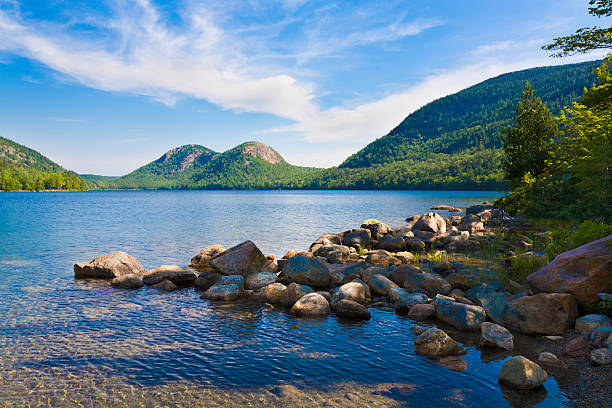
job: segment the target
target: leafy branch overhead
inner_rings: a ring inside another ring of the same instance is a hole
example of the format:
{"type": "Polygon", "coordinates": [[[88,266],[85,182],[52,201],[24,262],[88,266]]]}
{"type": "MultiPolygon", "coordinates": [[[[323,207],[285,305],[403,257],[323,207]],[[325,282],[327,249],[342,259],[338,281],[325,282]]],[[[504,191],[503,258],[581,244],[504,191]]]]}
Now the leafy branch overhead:
{"type": "MultiPolygon", "coordinates": [[[[586,27],[578,29],[575,34],[561,37],[555,38],[552,43],[541,47],[545,50],[550,51],[559,51],[551,56],[556,57],[562,57],[591,51],[601,49],[612,49],[612,27],[598,27],[586,27]]],[[[612,0],[590,0],[589,4],[594,7],[589,7],[589,13],[594,16],[601,18],[612,17],[612,0]]]]}

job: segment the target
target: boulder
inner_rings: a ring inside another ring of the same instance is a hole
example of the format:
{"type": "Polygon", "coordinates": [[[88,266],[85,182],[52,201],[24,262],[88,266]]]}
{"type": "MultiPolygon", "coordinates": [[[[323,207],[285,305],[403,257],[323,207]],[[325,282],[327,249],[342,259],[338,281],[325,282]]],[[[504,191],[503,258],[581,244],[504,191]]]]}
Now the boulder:
{"type": "Polygon", "coordinates": [[[441,358],[437,362],[442,366],[456,372],[462,372],[466,370],[467,366],[467,362],[463,358],[455,356],[449,356],[441,358]]]}
{"type": "Polygon", "coordinates": [[[485,347],[501,348],[510,351],[513,349],[513,335],[505,328],[497,324],[488,322],[483,322],[480,327],[481,333],[480,346],[485,347]]]}
{"type": "Polygon", "coordinates": [[[154,285],[166,279],[174,283],[178,287],[192,286],[196,279],[196,275],[193,271],[174,265],[163,265],[150,271],[143,276],[143,283],[146,285],[154,285]]]}
{"type": "Polygon", "coordinates": [[[281,303],[286,306],[290,307],[299,299],[309,293],[314,293],[314,290],[310,286],[294,283],[290,283],[292,284],[288,285],[285,292],[285,296],[281,303]]]}
{"type": "Polygon", "coordinates": [[[437,295],[435,299],[436,317],[439,320],[447,323],[459,330],[478,330],[486,318],[486,312],[482,307],[464,304],[456,302],[451,298],[444,296],[437,295]]]}
{"type": "Polygon", "coordinates": [[[575,324],[575,331],[583,335],[587,336],[596,328],[600,326],[612,326],[612,319],[605,315],[601,314],[589,314],[576,319],[575,324]]]}
{"type": "Polygon", "coordinates": [[[363,282],[359,281],[354,281],[343,285],[339,287],[332,297],[332,304],[338,301],[343,300],[348,300],[352,301],[357,302],[364,305],[369,303],[371,299],[370,290],[367,284],[363,282]]]}
{"type": "Polygon", "coordinates": [[[436,263],[432,266],[432,270],[442,276],[446,276],[454,272],[458,272],[456,268],[451,262],[447,261],[443,261],[441,262],[436,263]]]}
{"type": "Polygon", "coordinates": [[[474,205],[467,208],[466,210],[466,214],[477,214],[483,212],[483,211],[493,209],[493,205],[481,204],[477,204],[479,205],[474,205]]]}
{"type": "Polygon", "coordinates": [[[356,319],[369,320],[371,317],[369,310],[363,305],[357,302],[347,299],[343,299],[331,304],[331,307],[335,314],[339,316],[347,318],[356,319]]]}
{"type": "Polygon", "coordinates": [[[253,290],[257,290],[267,286],[278,281],[277,275],[272,272],[260,272],[260,273],[247,276],[245,280],[245,285],[246,289],[253,290]]]}
{"type": "Polygon", "coordinates": [[[370,230],[371,234],[371,238],[375,240],[379,240],[385,235],[394,232],[391,228],[385,224],[375,219],[368,219],[362,223],[361,227],[370,230]]]}
{"type": "Polygon", "coordinates": [[[210,260],[214,257],[226,251],[226,248],[218,244],[216,244],[208,247],[198,254],[193,257],[190,262],[189,267],[193,268],[200,272],[206,271],[211,269],[210,260]]]}
{"type": "Polygon", "coordinates": [[[263,267],[262,266],[261,272],[266,272],[275,273],[278,271],[278,267],[276,263],[275,262],[275,256],[273,255],[268,255],[266,257],[265,256],[266,262],[263,267]]]}
{"type": "Polygon", "coordinates": [[[420,269],[414,266],[402,264],[403,265],[397,265],[392,268],[388,277],[398,285],[403,285],[406,279],[411,276],[417,275],[423,273],[420,269]]]}
{"type": "Polygon", "coordinates": [[[476,281],[472,278],[459,273],[451,273],[445,278],[448,283],[455,289],[467,290],[470,289],[476,285],[476,281]]]}
{"type": "Polygon", "coordinates": [[[382,296],[387,296],[392,288],[396,288],[399,286],[384,276],[382,275],[374,275],[369,279],[368,283],[371,293],[382,296]]]}
{"type": "Polygon", "coordinates": [[[135,289],[139,288],[143,286],[143,281],[142,283],[141,275],[135,274],[128,274],[126,275],[118,276],[111,281],[111,286],[116,287],[127,289],[135,289]]]}
{"type": "Polygon", "coordinates": [[[389,253],[389,255],[385,254],[377,253],[369,253],[366,257],[365,261],[370,264],[381,267],[386,268],[393,265],[399,265],[403,262],[389,253]]]}
{"type": "Polygon", "coordinates": [[[474,301],[485,309],[488,317],[494,322],[498,324],[503,324],[504,318],[504,311],[509,300],[509,295],[504,288],[499,282],[492,282],[490,283],[481,283],[468,290],[465,294],[468,298],[474,301]]]}
{"type": "Polygon", "coordinates": [[[596,348],[606,347],[609,336],[612,335],[612,326],[598,326],[589,334],[588,338],[590,345],[596,348]]]}
{"type": "Polygon", "coordinates": [[[214,284],[218,286],[229,285],[235,285],[239,287],[240,291],[243,291],[245,287],[244,282],[244,277],[241,275],[230,275],[226,276],[223,276],[214,284]]]}
{"type": "Polygon", "coordinates": [[[610,246],[612,235],[603,238],[559,255],[550,263],[527,277],[528,282],[536,292],[561,293],[571,293],[580,305],[586,306],[598,299],[598,292],[612,292],[612,268],[610,264],[612,260],[612,250],[610,246]]]}
{"type": "Polygon", "coordinates": [[[393,256],[400,260],[402,263],[406,263],[411,262],[415,260],[415,256],[410,252],[406,251],[402,251],[395,253],[393,256]]]}
{"type": "MultiPolygon", "coordinates": [[[[426,304],[428,300],[427,294],[419,293],[409,293],[404,290],[406,289],[398,289],[402,292],[395,292],[399,294],[393,302],[396,312],[408,312],[413,309],[415,305],[422,304],[426,304]]],[[[398,290],[396,289],[392,289],[391,293],[398,290]]]]}
{"type": "Polygon", "coordinates": [[[290,311],[290,313],[299,316],[324,316],[330,313],[330,306],[328,302],[324,297],[319,294],[315,293],[310,293],[303,296],[295,302],[290,311]]]}
{"type": "Polygon", "coordinates": [[[590,355],[590,359],[593,364],[601,366],[612,364],[612,352],[607,348],[600,348],[592,351],[590,355]]]}
{"type": "Polygon", "coordinates": [[[439,210],[453,212],[459,212],[463,211],[459,208],[456,208],[452,206],[446,205],[437,205],[430,208],[433,210],[439,210]]]}
{"type": "Polygon", "coordinates": [[[206,290],[216,283],[223,275],[211,269],[211,270],[201,272],[197,279],[194,282],[194,286],[197,290],[204,291],[206,290]]]}
{"type": "MultiPolygon", "coordinates": [[[[282,258],[277,261],[278,266],[278,270],[282,270],[282,268],[285,262],[292,257],[295,256],[299,255],[298,251],[293,250],[289,250],[282,258]]],[[[312,255],[309,251],[308,253],[312,256],[312,255]]]]}
{"type": "Polygon", "coordinates": [[[209,262],[212,268],[225,275],[241,275],[246,276],[260,272],[266,261],[265,257],[253,242],[246,241],[231,248],[212,258],[209,262]]]}
{"type": "Polygon", "coordinates": [[[584,357],[588,355],[590,350],[589,344],[587,340],[584,336],[579,336],[574,338],[567,343],[563,349],[563,354],[569,357],[573,358],[584,357]]]}
{"type": "Polygon", "coordinates": [[[406,243],[402,237],[394,237],[390,235],[386,235],[378,242],[377,248],[392,252],[398,252],[406,250],[407,246],[406,243]]]}
{"type": "MultiPolygon", "coordinates": [[[[326,259],[330,263],[344,263],[349,261],[350,255],[350,247],[342,245],[331,244],[329,245],[323,245],[317,248],[313,253],[316,257],[322,257],[326,259]]],[[[284,268],[286,268],[287,263],[285,263],[284,268]]]]}
{"type": "Polygon", "coordinates": [[[507,385],[513,388],[520,389],[532,389],[540,387],[548,379],[548,375],[546,371],[542,369],[539,365],[522,356],[516,356],[507,360],[504,364],[499,374],[499,382],[507,385]]]}
{"type": "Polygon", "coordinates": [[[435,305],[423,303],[424,304],[416,304],[411,307],[408,312],[407,317],[413,320],[418,321],[423,321],[431,319],[435,317],[435,305]]]}
{"type": "Polygon", "coordinates": [[[232,301],[238,299],[241,294],[241,289],[237,284],[233,283],[231,284],[226,284],[222,285],[216,284],[212,286],[201,295],[201,298],[210,300],[219,301],[232,301]]]}
{"type": "Polygon", "coordinates": [[[484,225],[482,221],[479,216],[473,215],[467,215],[458,226],[458,230],[463,231],[467,231],[471,234],[485,230],[484,225]]]}
{"type": "Polygon", "coordinates": [[[347,231],[343,234],[342,243],[343,245],[353,247],[359,247],[364,248],[370,245],[371,235],[371,230],[364,228],[360,228],[347,231]]]}
{"type": "Polygon", "coordinates": [[[426,293],[428,296],[433,297],[438,294],[448,295],[452,289],[451,285],[444,279],[436,274],[422,273],[407,277],[403,285],[409,292],[417,292],[426,293]]]}
{"type": "Polygon", "coordinates": [[[554,354],[550,352],[541,352],[538,357],[538,363],[544,365],[554,367],[563,368],[567,368],[567,365],[554,354]]]}
{"type": "Polygon", "coordinates": [[[309,258],[301,256],[295,256],[288,260],[283,267],[283,272],[289,280],[300,284],[318,287],[329,287],[330,283],[330,274],[329,270],[325,264],[316,258],[309,258]]]}
{"type": "Polygon", "coordinates": [[[142,275],[147,272],[138,261],[130,255],[122,251],[118,251],[112,253],[100,256],[87,263],[76,263],[74,266],[75,279],[89,278],[106,279],[113,279],[117,277],[130,274],[142,275]]]}
{"type": "Polygon", "coordinates": [[[258,295],[265,301],[271,304],[282,304],[287,297],[287,287],[280,283],[273,283],[263,288],[258,291],[258,295]]]}
{"type": "Polygon", "coordinates": [[[417,238],[403,237],[403,238],[406,243],[407,248],[409,251],[418,252],[424,252],[426,248],[426,243],[421,240],[417,238]]]}
{"type": "Polygon", "coordinates": [[[325,298],[329,303],[331,299],[331,293],[326,291],[318,291],[314,293],[316,293],[319,294],[325,298]]]}
{"type": "Polygon", "coordinates": [[[433,357],[441,357],[453,355],[461,355],[466,353],[466,350],[458,343],[447,335],[444,331],[435,328],[426,330],[415,339],[414,346],[415,353],[433,357]]]}
{"type": "Polygon", "coordinates": [[[348,264],[337,265],[338,268],[334,268],[335,265],[328,265],[328,269],[330,270],[330,286],[334,287],[338,287],[342,285],[350,282],[356,279],[362,279],[362,274],[363,270],[367,268],[367,264],[363,262],[361,262],[342,268],[348,264]]]}
{"type": "Polygon", "coordinates": [[[391,270],[389,268],[385,268],[374,266],[370,267],[369,267],[362,271],[362,279],[365,283],[369,282],[370,278],[375,275],[381,275],[387,278],[390,278],[391,274],[391,270]]]}
{"type": "Polygon", "coordinates": [[[178,288],[174,283],[168,280],[165,279],[155,284],[151,285],[151,287],[156,289],[159,290],[169,292],[177,290],[178,288]]]}
{"type": "Polygon", "coordinates": [[[414,232],[414,237],[417,239],[422,241],[426,243],[433,243],[440,235],[433,232],[416,230],[414,232]]]}
{"type": "Polygon", "coordinates": [[[572,295],[568,294],[539,294],[532,296],[524,296],[510,301],[506,306],[503,313],[504,326],[520,331],[526,334],[561,335],[574,326],[574,323],[578,315],[577,305],[572,295]]]}
{"type": "Polygon", "coordinates": [[[420,216],[419,220],[415,223],[413,227],[413,231],[416,230],[426,231],[434,233],[446,233],[446,223],[443,217],[438,214],[434,212],[430,212],[420,216]]]}
{"type": "Polygon", "coordinates": [[[410,329],[411,332],[416,336],[418,336],[428,330],[428,328],[417,326],[412,326],[410,329]]]}

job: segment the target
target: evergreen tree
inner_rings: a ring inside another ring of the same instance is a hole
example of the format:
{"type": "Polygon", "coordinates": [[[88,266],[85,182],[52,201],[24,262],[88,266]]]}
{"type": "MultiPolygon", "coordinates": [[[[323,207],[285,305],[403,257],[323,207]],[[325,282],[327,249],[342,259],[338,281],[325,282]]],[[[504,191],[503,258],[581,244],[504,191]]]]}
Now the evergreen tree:
{"type": "Polygon", "coordinates": [[[526,82],[514,119],[516,126],[509,125],[502,131],[501,136],[506,157],[503,166],[506,175],[506,179],[510,181],[512,187],[516,187],[523,179],[526,174],[536,177],[542,174],[550,157],[551,146],[558,133],[558,128],[551,113],[539,97],[535,97],[529,82],[526,82]]]}

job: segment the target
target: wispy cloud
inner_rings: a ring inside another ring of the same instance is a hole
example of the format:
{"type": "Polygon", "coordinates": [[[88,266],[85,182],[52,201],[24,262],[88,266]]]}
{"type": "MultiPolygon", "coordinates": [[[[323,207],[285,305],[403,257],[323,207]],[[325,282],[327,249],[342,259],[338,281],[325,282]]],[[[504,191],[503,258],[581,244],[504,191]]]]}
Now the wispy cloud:
{"type": "Polygon", "coordinates": [[[35,79],[28,75],[24,75],[21,77],[22,81],[34,84],[39,84],[42,82],[40,81],[35,79]]]}
{"type": "Polygon", "coordinates": [[[57,122],[72,123],[84,123],[87,121],[80,119],[71,118],[65,117],[46,117],[48,118],[44,118],[44,119],[57,122]]]}

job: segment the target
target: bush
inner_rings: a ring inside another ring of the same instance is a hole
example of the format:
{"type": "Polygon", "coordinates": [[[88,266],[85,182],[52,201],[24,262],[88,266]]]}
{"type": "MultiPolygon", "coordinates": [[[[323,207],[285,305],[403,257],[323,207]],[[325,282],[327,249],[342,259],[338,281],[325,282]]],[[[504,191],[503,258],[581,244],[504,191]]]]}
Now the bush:
{"type": "Polygon", "coordinates": [[[590,220],[586,220],[576,228],[568,227],[557,228],[553,231],[549,242],[546,248],[546,253],[551,260],[559,254],[570,250],[612,234],[612,224],[598,223],[590,220]]]}

